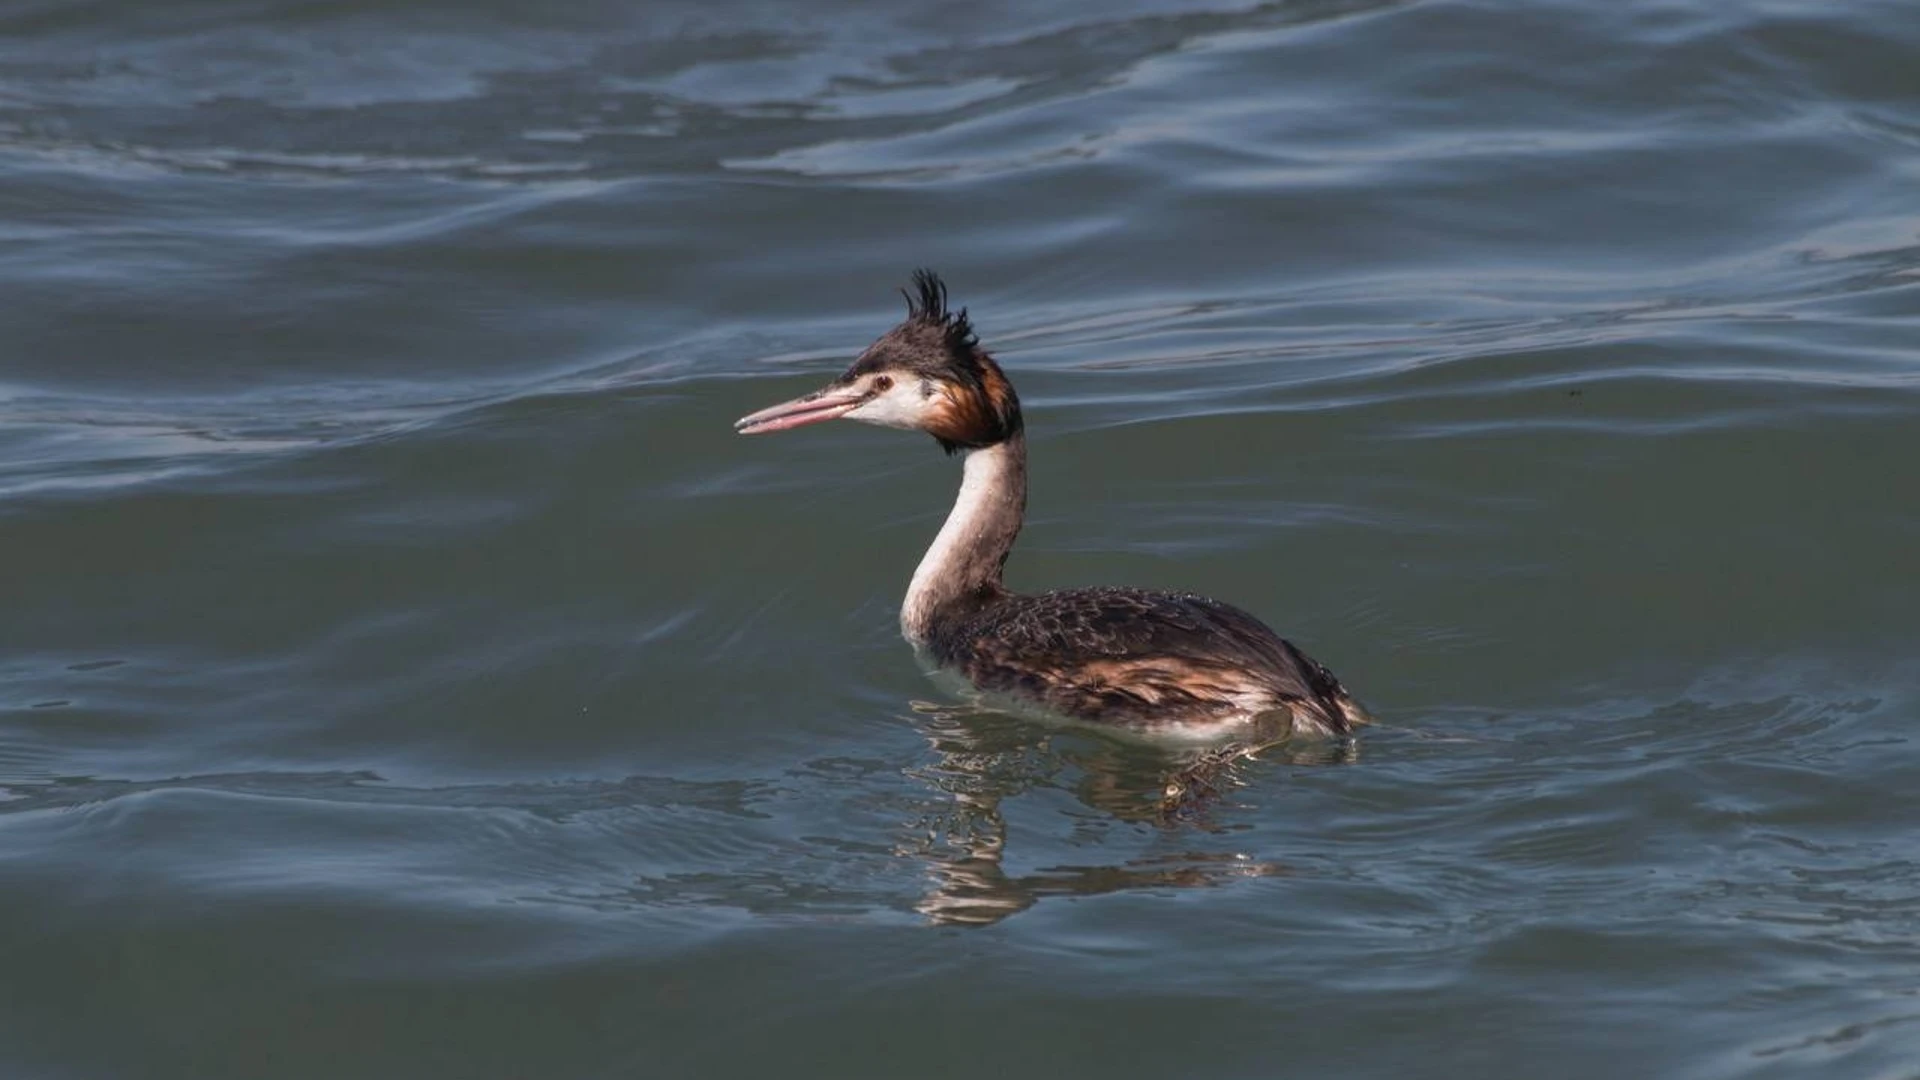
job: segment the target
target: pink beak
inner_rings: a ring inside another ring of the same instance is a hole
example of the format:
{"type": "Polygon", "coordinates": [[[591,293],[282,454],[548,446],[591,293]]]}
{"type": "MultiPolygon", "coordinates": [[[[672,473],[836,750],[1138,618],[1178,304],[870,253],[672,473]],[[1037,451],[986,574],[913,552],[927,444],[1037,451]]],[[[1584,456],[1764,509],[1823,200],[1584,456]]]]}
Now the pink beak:
{"type": "Polygon", "coordinates": [[[760,434],[781,431],[839,418],[856,408],[867,400],[866,395],[849,388],[829,387],[792,400],[757,411],[735,422],[735,430],[741,434],[760,434]]]}

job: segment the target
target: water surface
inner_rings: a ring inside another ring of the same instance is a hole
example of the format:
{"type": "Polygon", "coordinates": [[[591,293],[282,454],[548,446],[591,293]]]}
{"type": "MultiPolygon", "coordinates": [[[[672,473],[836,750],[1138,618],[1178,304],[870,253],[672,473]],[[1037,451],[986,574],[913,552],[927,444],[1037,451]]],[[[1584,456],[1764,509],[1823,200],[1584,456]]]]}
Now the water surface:
{"type": "Polygon", "coordinates": [[[1920,1058],[1917,694],[1920,462],[1920,10],[1895,2],[1016,4],[194,3],[0,4],[0,864],[0,1072],[20,1077],[1193,1076],[1896,1077],[1920,1058]],[[894,628],[896,602],[958,479],[927,440],[847,425],[744,441],[731,419],[824,382],[902,311],[893,289],[918,265],[940,269],[1024,394],[1033,454],[1032,518],[1009,571],[1017,587],[1117,582],[1204,590],[1257,612],[1337,670],[1383,721],[1351,745],[1287,746],[1238,765],[1174,821],[1156,812],[1169,762],[1152,752],[963,708],[924,680],[894,628]]]}

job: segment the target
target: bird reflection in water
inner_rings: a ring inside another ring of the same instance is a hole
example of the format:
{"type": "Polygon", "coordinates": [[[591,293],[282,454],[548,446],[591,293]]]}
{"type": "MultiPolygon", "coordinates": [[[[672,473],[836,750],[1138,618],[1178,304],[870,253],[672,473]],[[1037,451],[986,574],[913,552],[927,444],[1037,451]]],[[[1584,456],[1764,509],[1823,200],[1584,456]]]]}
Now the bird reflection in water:
{"type": "Polygon", "coordinates": [[[1190,829],[1217,835],[1226,832],[1210,815],[1232,792],[1245,786],[1259,763],[1340,764],[1355,760],[1358,748],[1349,741],[1310,740],[1289,745],[1284,731],[1269,732],[1269,739],[1177,755],[1166,750],[1044,728],[1002,714],[916,702],[917,721],[938,760],[911,773],[952,799],[950,806],[915,823],[917,838],[899,853],[926,860],[933,886],[914,906],[934,924],[990,925],[1052,896],[1091,896],[1134,889],[1200,887],[1287,873],[1287,867],[1242,853],[1181,851],[1130,860],[1117,865],[1063,865],[1010,875],[1004,865],[1009,830],[1000,808],[1005,800],[1038,788],[1070,790],[1081,804],[1119,822],[1152,825],[1172,835],[1190,829]]]}

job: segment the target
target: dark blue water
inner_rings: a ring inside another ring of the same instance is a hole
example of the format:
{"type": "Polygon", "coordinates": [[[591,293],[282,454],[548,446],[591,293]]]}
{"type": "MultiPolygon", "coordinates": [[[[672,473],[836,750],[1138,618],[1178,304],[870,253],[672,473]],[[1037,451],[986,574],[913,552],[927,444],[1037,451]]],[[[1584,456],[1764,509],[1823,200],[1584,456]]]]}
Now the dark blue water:
{"type": "Polygon", "coordinates": [[[0,3],[0,1074],[10,1077],[1217,1076],[1906,1077],[1920,1060],[1920,749],[1920,319],[1920,8],[1897,2],[1010,4],[0,3]],[[745,441],[731,419],[824,382],[901,314],[895,287],[918,265],[939,268],[1023,393],[1033,456],[1031,519],[1008,571],[1017,588],[1110,582],[1197,589],[1253,610],[1335,669],[1382,721],[1350,744],[1287,744],[1230,767],[1178,815],[1162,814],[1166,755],[968,708],[925,680],[895,630],[896,603],[959,478],[926,439],[838,424],[745,441]]]}

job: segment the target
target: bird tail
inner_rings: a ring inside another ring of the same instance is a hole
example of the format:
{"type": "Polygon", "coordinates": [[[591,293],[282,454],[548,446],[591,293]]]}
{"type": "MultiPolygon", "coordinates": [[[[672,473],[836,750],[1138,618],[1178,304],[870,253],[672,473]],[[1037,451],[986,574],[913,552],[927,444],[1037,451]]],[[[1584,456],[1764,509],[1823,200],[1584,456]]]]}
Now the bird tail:
{"type": "Polygon", "coordinates": [[[1295,734],[1334,737],[1350,734],[1356,727],[1372,723],[1373,719],[1362,707],[1342,690],[1337,690],[1332,694],[1317,694],[1314,698],[1294,698],[1283,703],[1290,715],[1291,729],[1295,734]]]}
{"type": "Polygon", "coordinates": [[[1287,642],[1288,649],[1299,666],[1311,696],[1291,702],[1297,730],[1312,731],[1328,735],[1345,735],[1357,727],[1371,724],[1374,720],[1327,668],[1287,642]]]}

